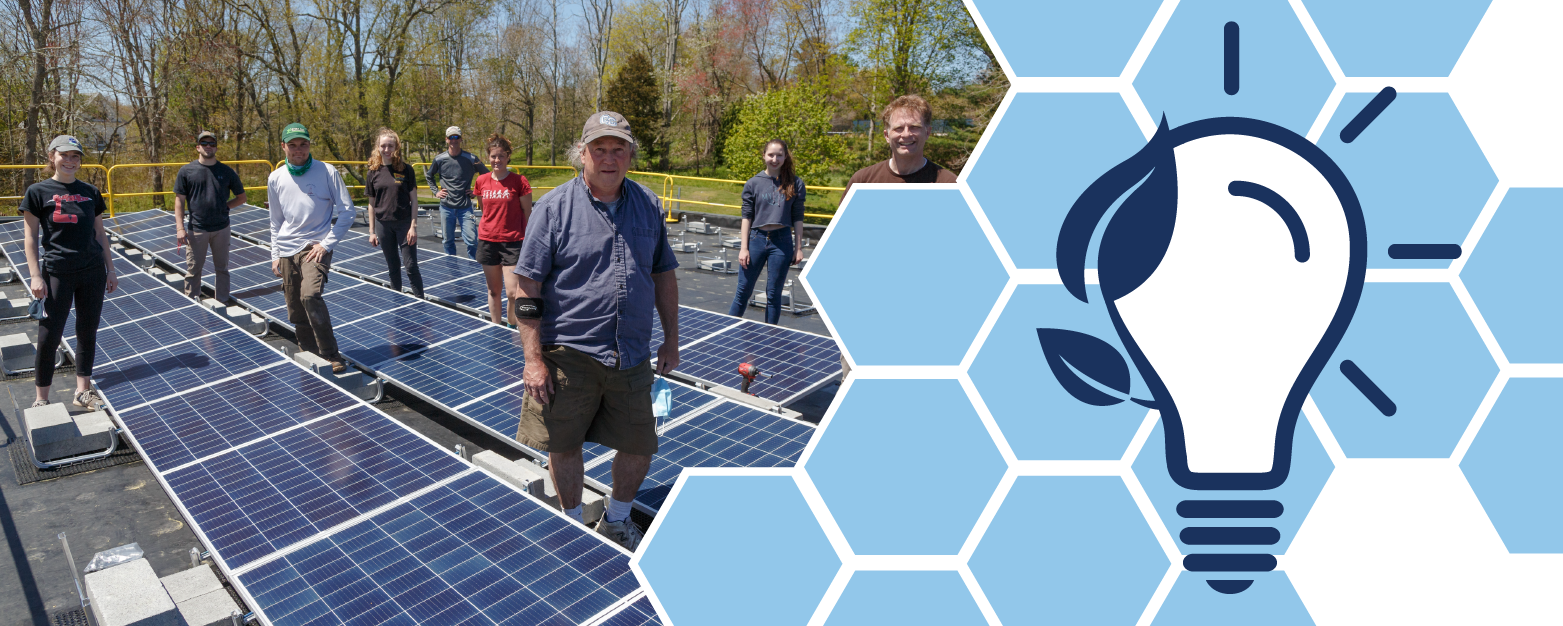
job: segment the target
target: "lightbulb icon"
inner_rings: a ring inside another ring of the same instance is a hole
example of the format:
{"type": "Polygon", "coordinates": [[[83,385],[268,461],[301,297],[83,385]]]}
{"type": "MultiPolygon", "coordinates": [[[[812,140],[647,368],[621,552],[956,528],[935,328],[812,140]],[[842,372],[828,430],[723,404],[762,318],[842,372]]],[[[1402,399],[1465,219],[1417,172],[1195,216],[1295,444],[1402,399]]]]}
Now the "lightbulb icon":
{"type": "MultiPolygon", "coordinates": [[[[1075,201],[1060,230],[1056,258],[1062,282],[1075,297],[1086,302],[1085,269],[1089,251],[1103,220],[1096,256],[1101,295],[1117,334],[1152,398],[1135,401],[1158,410],[1164,427],[1168,473],[1180,487],[1199,491],[1270,490],[1284,483],[1289,473],[1294,429],[1304,401],[1346,331],[1361,296],[1367,257],[1365,225],[1359,201],[1341,169],[1312,142],[1280,126],[1248,118],[1222,117],[1169,128],[1164,120],[1149,144],[1099,178],[1075,201]]],[[[1176,511],[1192,523],[1179,534],[1185,545],[1212,546],[1212,553],[1186,555],[1183,566],[1192,572],[1237,573],[1274,570],[1276,559],[1262,547],[1278,543],[1279,530],[1267,527],[1202,525],[1198,520],[1279,518],[1284,506],[1275,500],[1210,499],[1182,501],[1176,511]]],[[[1252,580],[1210,579],[1210,586],[1225,593],[1240,593],[1252,580]]],[[[1114,368],[1077,360],[1071,364],[1087,376],[1114,368]]],[[[1052,331],[1040,328],[1045,350],[1052,331]]]]}

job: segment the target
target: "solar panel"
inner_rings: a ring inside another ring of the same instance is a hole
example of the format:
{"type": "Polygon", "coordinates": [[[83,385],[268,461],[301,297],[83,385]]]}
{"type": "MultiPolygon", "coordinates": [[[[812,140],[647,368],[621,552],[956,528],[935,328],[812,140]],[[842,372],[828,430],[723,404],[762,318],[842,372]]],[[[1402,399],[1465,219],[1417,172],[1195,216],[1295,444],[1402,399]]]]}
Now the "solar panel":
{"type": "MultiPolygon", "coordinates": [[[[425,285],[436,285],[456,280],[475,280],[479,285],[483,284],[480,266],[466,258],[440,254],[426,254],[419,257],[419,268],[425,285]]],[[[384,264],[381,259],[382,270],[384,264]]]]}
{"type": "Polygon", "coordinates": [[[489,477],[475,472],[238,576],[267,622],[277,626],[316,624],[504,624],[529,625],[586,623],[639,591],[639,585],[629,567],[629,557],[595,535],[489,477]]]}
{"type": "Polygon", "coordinates": [[[230,449],[290,427],[349,408],[356,404],[350,397],[308,372],[288,363],[279,363],[272,367],[118,414],[121,420],[135,435],[137,443],[157,472],[165,472],[203,457],[230,449]]]}
{"type": "MultiPolygon", "coordinates": [[[[679,325],[678,332],[681,346],[687,346],[735,325],[741,323],[742,319],[691,307],[679,306],[679,325]]],[[[651,354],[654,356],[664,340],[660,315],[654,312],[652,327],[652,339],[650,345],[651,354]]]]}
{"type": "Polygon", "coordinates": [[[114,294],[110,294],[110,298],[118,297],[148,291],[164,285],[161,281],[137,270],[133,273],[121,272],[116,265],[118,288],[114,294]]]}
{"type": "MultiPolygon", "coordinates": [[[[525,390],[518,380],[508,387],[459,405],[450,405],[454,413],[491,431],[497,437],[514,446],[539,458],[546,458],[546,453],[516,442],[514,437],[518,430],[525,390]]],[[[665,422],[671,424],[694,411],[719,399],[717,395],[669,380],[672,393],[673,406],[665,422]]],[[[597,444],[588,443],[583,448],[584,462],[589,465],[596,459],[613,451],[597,444]]]]}
{"type": "MultiPolygon", "coordinates": [[[[230,290],[235,292],[263,287],[273,283],[280,283],[280,278],[273,273],[269,263],[233,269],[230,272],[230,290]]],[[[203,279],[207,284],[211,284],[211,277],[207,276],[203,279]]]]}
{"type": "Polygon", "coordinates": [[[18,240],[0,244],[0,250],[3,250],[8,262],[15,271],[23,284],[28,284],[31,279],[30,269],[26,261],[24,241],[18,240]]]}
{"type": "Polygon", "coordinates": [[[383,254],[379,249],[369,246],[367,237],[351,232],[347,237],[337,242],[333,248],[332,255],[332,263],[342,262],[371,254],[383,254]]]}
{"type": "Polygon", "coordinates": [[[735,389],[741,388],[742,380],[737,371],[740,363],[748,362],[758,366],[765,377],[757,380],[749,389],[753,395],[784,405],[841,376],[840,350],[833,338],[753,322],[745,322],[739,326],[719,333],[691,345],[685,343],[680,350],[680,362],[676,374],[735,389]]]}
{"type": "Polygon", "coordinates": [[[379,375],[414,389],[431,401],[446,407],[453,407],[467,403],[498,388],[520,382],[524,366],[524,349],[517,331],[485,323],[480,331],[444,342],[418,353],[376,366],[379,375]]]}
{"type": "Polygon", "coordinates": [[[467,470],[460,461],[368,407],[362,406],[313,422],[164,475],[176,498],[187,504],[187,510],[230,568],[237,568],[467,470]]]}
{"type": "MultiPolygon", "coordinates": [[[[659,448],[634,503],[655,514],[662,506],[681,471],[687,467],[790,467],[796,464],[815,429],[810,425],[729,401],[724,401],[680,423],[672,424],[659,438],[659,448]]],[[[612,484],[611,459],[604,459],[586,470],[588,477],[605,487],[612,484]]]]}
{"type": "Polygon", "coordinates": [[[279,353],[238,328],[226,331],[174,346],[140,354],[96,367],[92,375],[99,389],[111,397],[116,410],[126,410],[138,405],[215,382],[251,370],[287,360],[279,353]]]}
{"type": "Polygon", "coordinates": [[[449,339],[454,336],[479,328],[482,323],[466,315],[426,302],[416,301],[411,305],[360,320],[335,323],[335,335],[341,352],[356,363],[372,369],[389,360],[449,339]]]}
{"type": "MultiPolygon", "coordinates": [[[[468,278],[463,278],[437,285],[426,286],[424,291],[425,295],[449,304],[466,308],[486,315],[488,307],[488,293],[485,278],[481,274],[468,278]]],[[[502,311],[505,302],[503,290],[501,290],[501,307],[502,311]]]]}
{"type": "Polygon", "coordinates": [[[649,598],[644,596],[601,623],[600,626],[661,626],[662,624],[649,598]]]}
{"type": "MultiPolygon", "coordinates": [[[[128,358],[140,353],[154,350],[193,338],[229,330],[233,326],[197,307],[189,307],[167,312],[131,323],[100,329],[95,344],[98,356],[97,363],[107,363],[128,358]]],[[[65,338],[74,354],[79,348],[75,335],[65,338]]]]}
{"type": "Polygon", "coordinates": [[[389,273],[387,265],[382,256],[371,255],[333,264],[331,269],[360,276],[368,280],[383,283],[388,281],[389,273]]]}

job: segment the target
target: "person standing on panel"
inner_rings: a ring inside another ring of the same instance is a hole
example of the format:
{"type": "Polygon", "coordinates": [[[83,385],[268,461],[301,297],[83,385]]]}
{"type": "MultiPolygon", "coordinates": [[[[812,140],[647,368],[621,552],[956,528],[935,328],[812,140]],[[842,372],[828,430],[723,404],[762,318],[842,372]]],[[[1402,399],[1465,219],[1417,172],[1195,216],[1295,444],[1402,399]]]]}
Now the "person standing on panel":
{"type": "Polygon", "coordinates": [[[282,132],[283,149],[287,157],[284,167],[273,171],[269,178],[267,187],[274,274],[282,278],[289,322],[295,326],[296,340],[300,350],[316,354],[330,362],[334,373],[345,372],[346,364],[338,349],[323,293],[329,274],[332,250],[351,227],[356,211],[343,179],[335,166],[311,159],[309,130],[302,124],[292,122],[282,132]]]}

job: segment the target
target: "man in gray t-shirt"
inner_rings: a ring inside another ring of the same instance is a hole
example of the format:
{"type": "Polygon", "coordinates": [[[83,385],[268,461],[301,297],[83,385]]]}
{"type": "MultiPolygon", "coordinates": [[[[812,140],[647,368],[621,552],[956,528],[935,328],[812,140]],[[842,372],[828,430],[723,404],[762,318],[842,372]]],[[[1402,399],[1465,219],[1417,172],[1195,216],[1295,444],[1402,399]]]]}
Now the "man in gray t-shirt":
{"type": "Polygon", "coordinates": [[[471,189],[474,176],[490,172],[478,157],[462,150],[461,129],[455,125],[446,129],[448,150],[437,155],[426,171],[427,179],[431,190],[441,202],[443,246],[446,253],[452,255],[456,254],[455,236],[458,226],[469,256],[476,261],[477,227],[472,212],[471,189]]]}

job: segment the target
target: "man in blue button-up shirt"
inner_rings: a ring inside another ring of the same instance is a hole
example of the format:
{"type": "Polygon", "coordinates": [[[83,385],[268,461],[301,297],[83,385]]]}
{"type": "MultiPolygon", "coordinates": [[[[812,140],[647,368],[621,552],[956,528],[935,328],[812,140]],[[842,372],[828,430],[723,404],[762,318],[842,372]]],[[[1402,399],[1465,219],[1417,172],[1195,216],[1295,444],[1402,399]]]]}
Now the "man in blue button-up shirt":
{"type": "Polygon", "coordinates": [[[637,149],[627,121],[615,112],[593,113],[569,157],[582,175],[559,186],[535,204],[516,268],[522,297],[542,299],[542,319],[522,319],[519,330],[526,350],[524,380],[527,393],[516,440],[549,453],[549,468],[565,513],[580,521],[583,483],[582,443],[589,441],[615,449],[612,496],[596,531],[634,551],[642,532],[629,518],[630,507],[658,447],[650,392],[654,379],[649,360],[654,308],[662,323],[664,340],[657,352],[657,374],[666,374],[678,365],[676,260],[667,239],[659,199],[649,188],[626,178],[637,149]]]}

